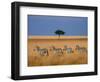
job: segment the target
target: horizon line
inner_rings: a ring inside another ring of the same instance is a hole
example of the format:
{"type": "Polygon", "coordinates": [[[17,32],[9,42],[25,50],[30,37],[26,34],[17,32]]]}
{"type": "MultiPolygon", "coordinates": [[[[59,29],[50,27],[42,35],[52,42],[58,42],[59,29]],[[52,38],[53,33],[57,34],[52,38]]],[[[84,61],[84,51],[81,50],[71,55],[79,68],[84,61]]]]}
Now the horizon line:
{"type": "Polygon", "coordinates": [[[28,36],[28,39],[59,39],[57,38],[62,39],[87,39],[89,37],[85,36],[60,36],[60,38],[57,36],[28,36]]]}

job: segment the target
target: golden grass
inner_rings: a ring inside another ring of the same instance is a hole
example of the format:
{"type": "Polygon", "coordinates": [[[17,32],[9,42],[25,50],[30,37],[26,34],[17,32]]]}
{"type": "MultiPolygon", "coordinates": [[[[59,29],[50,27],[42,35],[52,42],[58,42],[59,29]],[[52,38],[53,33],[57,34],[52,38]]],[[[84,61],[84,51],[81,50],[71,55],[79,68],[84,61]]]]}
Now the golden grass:
{"type": "Polygon", "coordinates": [[[44,46],[45,47],[48,49],[48,47],[50,47],[50,45],[53,45],[57,47],[63,48],[63,45],[67,44],[70,45],[72,45],[68,47],[73,47],[71,48],[76,49],[72,46],[74,45],[77,44],[87,47],[87,37],[85,36],[81,36],[83,37],[78,36],[70,37],[72,36],[68,37],[63,37],[63,39],[61,39],[61,37],[59,41],[57,35],[56,37],[50,36],[52,37],[46,36],[48,37],[43,37],[41,38],[40,36],[36,37],[37,36],[33,37],[31,35],[28,39],[28,66],[43,66],[58,65],[70,65],[83,64],[87,64],[88,62],[88,57],[87,53],[85,53],[79,54],[75,52],[71,54],[64,53],[64,54],[60,56],[56,54],[53,54],[53,53],[49,51],[49,56],[42,56],[37,53],[34,51],[32,50],[35,48],[34,45],[40,45],[41,47],[43,48],[41,45],[44,45],[45,44],[49,46],[44,46]],[[73,41],[72,39],[73,37],[73,41]]]}
{"type": "Polygon", "coordinates": [[[29,66],[42,66],[55,65],[65,65],[78,64],[87,64],[88,63],[87,58],[87,54],[72,54],[74,55],[71,54],[69,55],[64,55],[60,56],[56,55],[44,56],[37,56],[39,55],[35,56],[34,55],[30,57],[29,56],[28,65],[29,66]]]}
{"type": "Polygon", "coordinates": [[[87,36],[60,36],[60,38],[57,36],[29,36],[28,39],[87,39],[87,36]]]}

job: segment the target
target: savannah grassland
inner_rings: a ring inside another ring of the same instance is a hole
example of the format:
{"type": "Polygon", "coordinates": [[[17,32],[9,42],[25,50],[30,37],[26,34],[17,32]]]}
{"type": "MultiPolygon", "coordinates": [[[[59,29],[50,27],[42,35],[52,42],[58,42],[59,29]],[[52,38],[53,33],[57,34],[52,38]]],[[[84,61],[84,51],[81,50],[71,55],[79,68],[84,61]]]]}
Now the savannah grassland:
{"type": "Polygon", "coordinates": [[[80,54],[75,51],[75,45],[77,45],[77,44],[87,48],[87,37],[85,36],[61,36],[60,39],[56,36],[47,36],[43,37],[37,36],[29,36],[28,39],[28,66],[42,66],[57,65],[68,65],[83,64],[87,64],[88,62],[88,54],[84,52],[80,54]],[[49,49],[49,55],[47,56],[42,56],[38,54],[40,53],[36,53],[38,52],[33,50],[35,49],[37,45],[41,47],[39,48],[45,48],[50,49],[50,48],[52,45],[56,47],[57,48],[62,48],[65,46],[63,45],[68,45],[68,47],[71,47],[74,51],[73,53],[69,54],[68,54],[64,51],[63,55],[59,55],[55,54],[51,51],[49,49]]]}

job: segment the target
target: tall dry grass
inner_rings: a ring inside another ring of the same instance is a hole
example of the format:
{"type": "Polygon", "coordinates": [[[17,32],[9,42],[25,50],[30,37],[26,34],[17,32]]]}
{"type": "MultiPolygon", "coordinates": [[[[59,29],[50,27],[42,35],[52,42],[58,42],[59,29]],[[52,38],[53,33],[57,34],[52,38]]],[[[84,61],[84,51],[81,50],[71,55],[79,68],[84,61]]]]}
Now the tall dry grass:
{"type": "Polygon", "coordinates": [[[68,54],[64,52],[64,54],[60,56],[56,54],[54,54],[51,52],[49,52],[49,56],[42,56],[40,55],[35,51],[32,50],[36,47],[33,45],[38,45],[42,48],[46,47],[47,49],[52,45],[53,45],[59,48],[59,47],[62,48],[63,48],[63,45],[67,45],[67,44],[74,49],[76,48],[72,45],[74,45],[78,44],[86,47],[87,49],[87,38],[85,37],[73,37],[75,38],[71,37],[63,37],[63,39],[57,40],[59,39],[55,37],[49,38],[51,37],[45,37],[45,39],[36,37],[34,38],[32,37],[28,39],[28,63],[27,61],[29,67],[30,66],[42,66],[57,65],[70,65],[83,64],[87,64],[88,62],[88,55],[87,53],[83,53],[79,54],[75,52],[71,54],[68,54]],[[45,44],[49,46],[45,46],[43,47],[41,46],[45,44]]]}
{"type": "Polygon", "coordinates": [[[55,65],[65,65],[78,64],[87,64],[88,63],[87,58],[88,60],[87,54],[71,54],[69,55],[60,55],[62,56],[54,55],[44,56],[36,55],[38,56],[34,55],[36,56],[32,55],[34,56],[29,56],[28,65],[29,66],[42,66],[55,65]]]}

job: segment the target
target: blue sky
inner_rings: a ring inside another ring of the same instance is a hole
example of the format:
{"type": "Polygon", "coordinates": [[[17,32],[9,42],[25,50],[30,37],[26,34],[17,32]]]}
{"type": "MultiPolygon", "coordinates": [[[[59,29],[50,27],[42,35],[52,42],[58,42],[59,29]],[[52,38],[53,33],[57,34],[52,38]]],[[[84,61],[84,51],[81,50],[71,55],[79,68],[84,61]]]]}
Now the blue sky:
{"type": "Polygon", "coordinates": [[[56,34],[54,32],[59,29],[64,31],[65,33],[64,37],[65,36],[87,36],[88,29],[87,25],[88,27],[87,23],[88,25],[88,18],[86,17],[76,17],[62,16],[47,16],[39,15],[41,16],[37,15],[28,15],[28,35],[29,35],[33,36],[31,35],[37,36],[35,35],[40,36],[45,36],[43,35],[47,36],[45,35],[49,36],[47,35],[51,36],[55,36],[56,34]]]}

